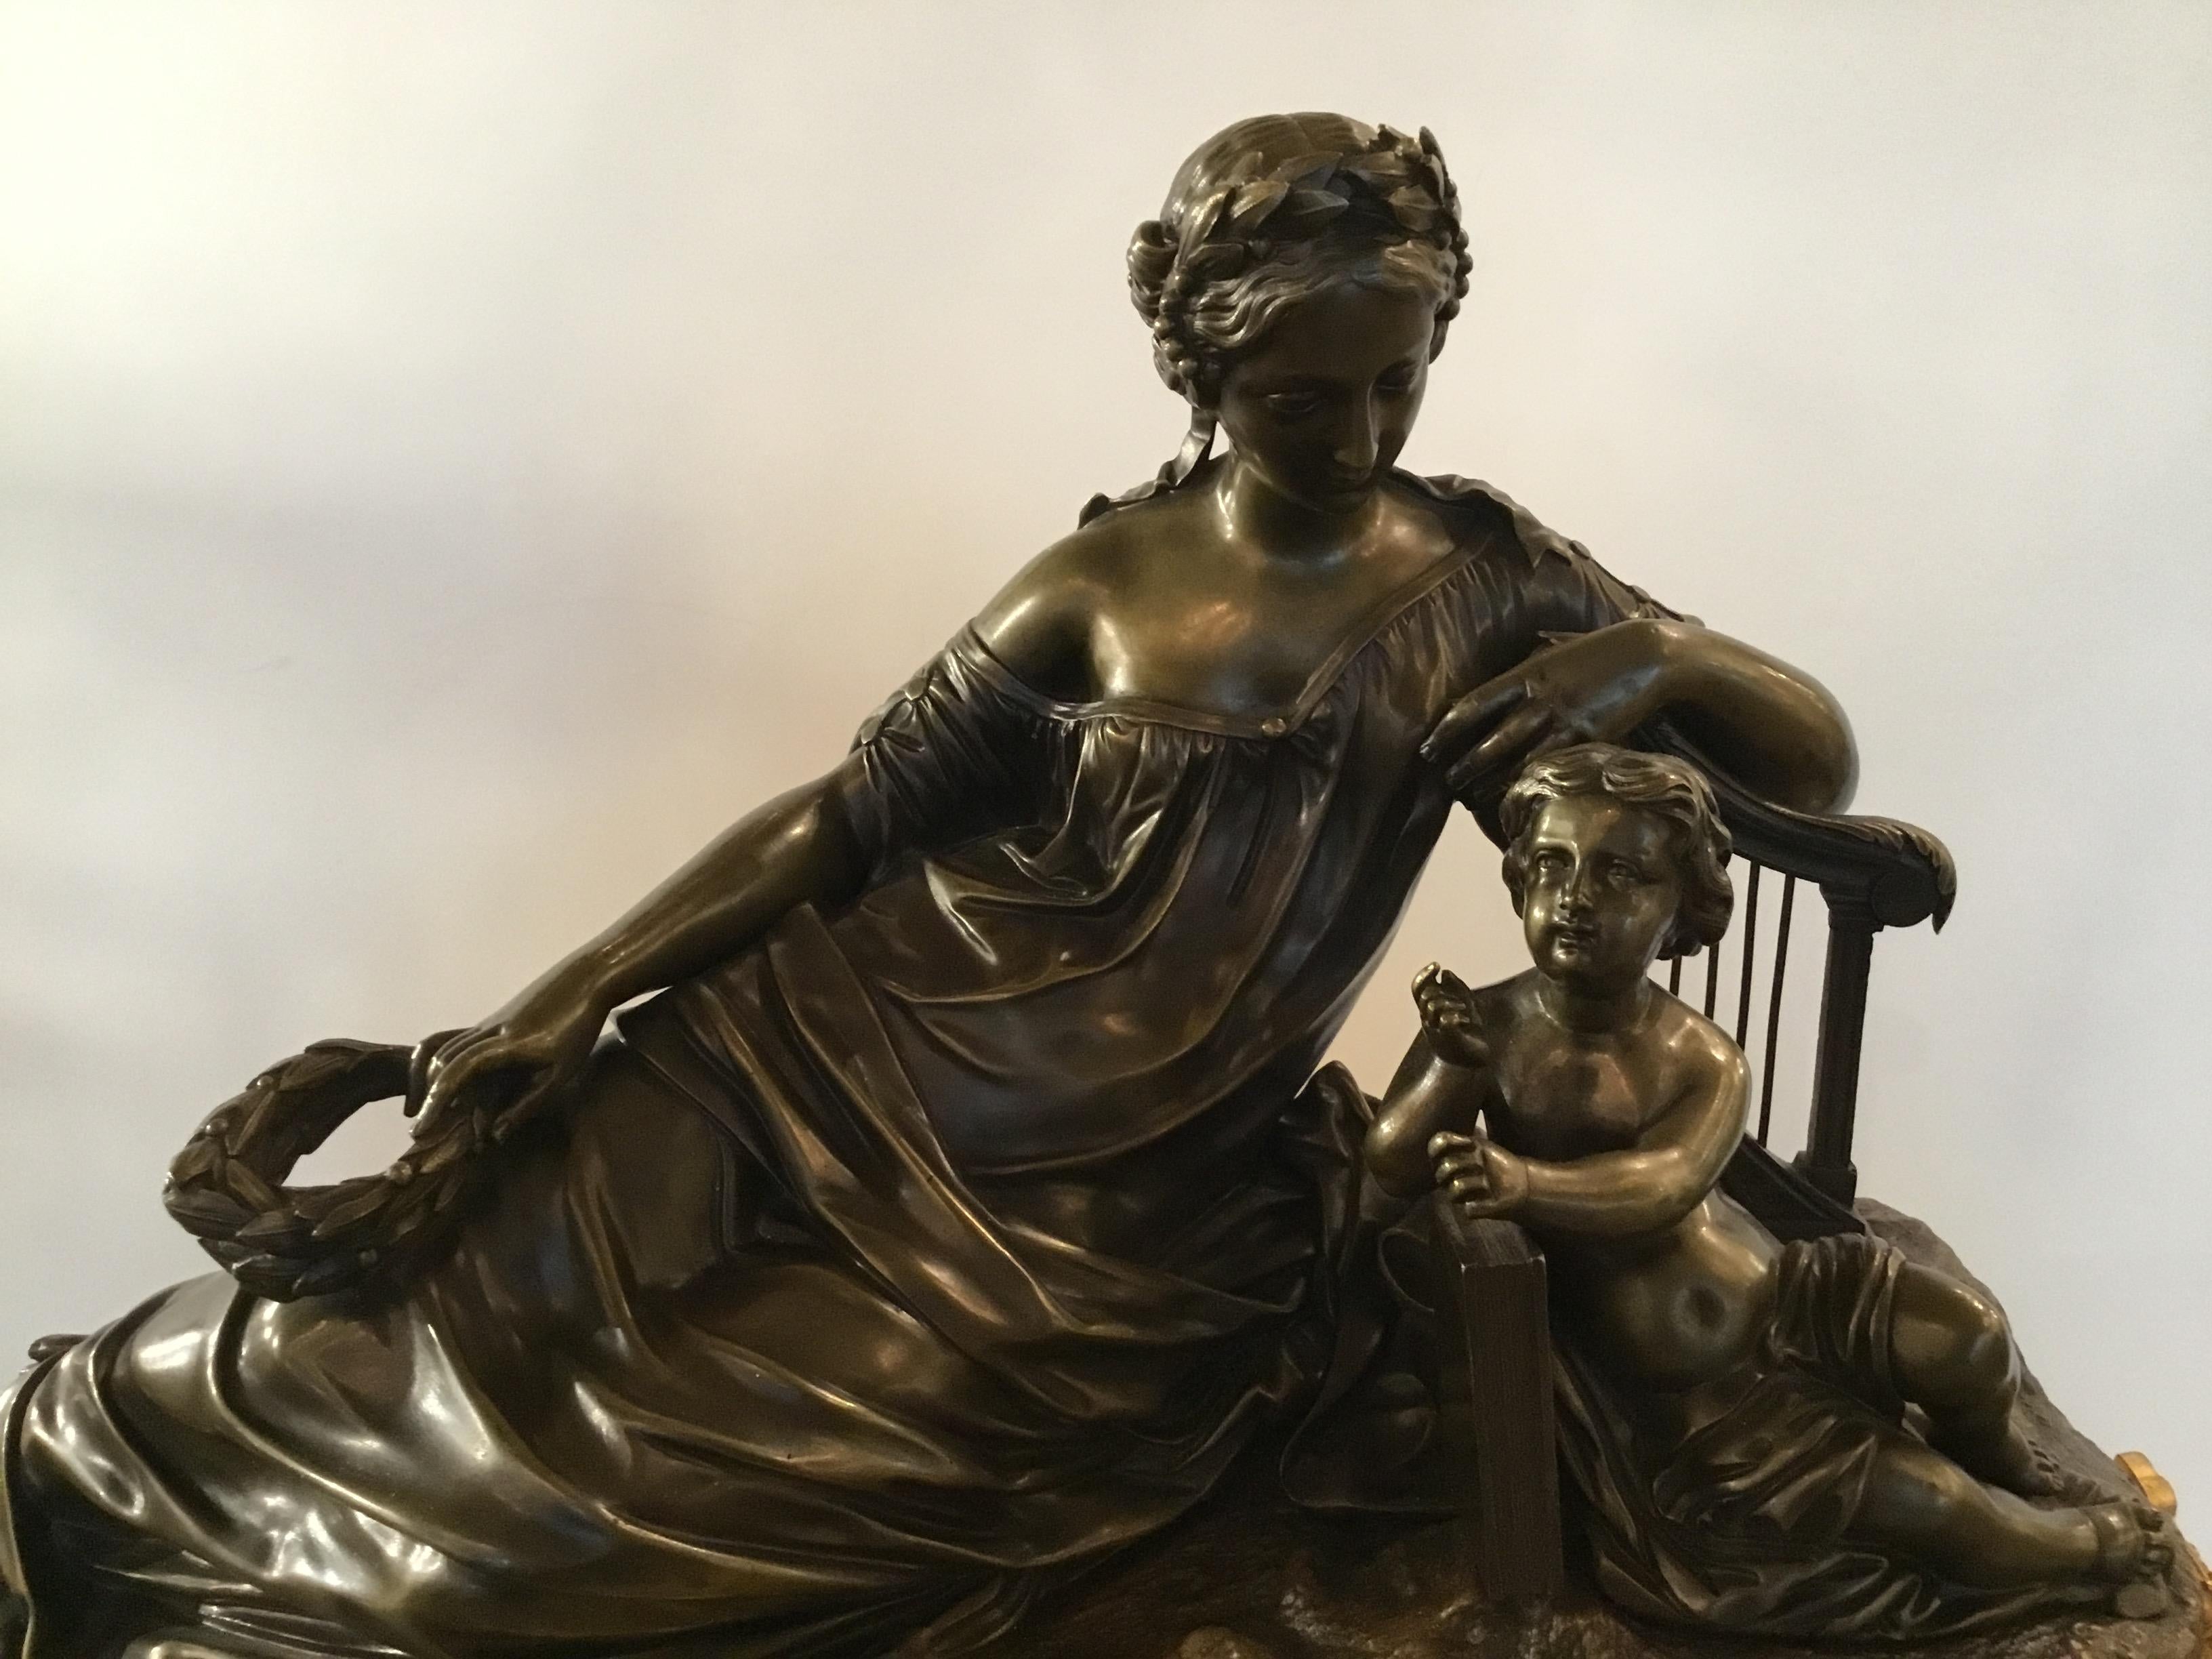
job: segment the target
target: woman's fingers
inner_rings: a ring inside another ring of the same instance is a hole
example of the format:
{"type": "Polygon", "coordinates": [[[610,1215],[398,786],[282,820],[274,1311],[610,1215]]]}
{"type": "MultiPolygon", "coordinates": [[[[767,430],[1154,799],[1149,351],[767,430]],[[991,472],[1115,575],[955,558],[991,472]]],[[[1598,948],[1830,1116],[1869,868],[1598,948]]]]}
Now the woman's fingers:
{"type": "Polygon", "coordinates": [[[1468,796],[1492,775],[1516,770],[1555,727],[1556,717],[1549,708],[1535,702],[1522,704],[1448,769],[1447,786],[1455,796],[1468,796]]]}
{"type": "Polygon", "coordinates": [[[1462,698],[1437,720],[1420,748],[1423,758],[1431,763],[1451,763],[1481,734],[1528,697],[1528,686],[1517,670],[1492,679],[1462,698]]]}
{"type": "Polygon", "coordinates": [[[433,1065],[416,1133],[417,1139],[428,1138],[441,1127],[469,1086],[481,1076],[511,1062],[512,1056],[503,1054],[500,1044],[487,1041],[459,1045],[433,1065]]]}
{"type": "Polygon", "coordinates": [[[434,1065],[444,1050],[475,1028],[453,1028],[432,1034],[416,1044],[410,1054],[404,1114],[409,1117],[415,1117],[422,1108],[430,1083],[434,1065]]]}

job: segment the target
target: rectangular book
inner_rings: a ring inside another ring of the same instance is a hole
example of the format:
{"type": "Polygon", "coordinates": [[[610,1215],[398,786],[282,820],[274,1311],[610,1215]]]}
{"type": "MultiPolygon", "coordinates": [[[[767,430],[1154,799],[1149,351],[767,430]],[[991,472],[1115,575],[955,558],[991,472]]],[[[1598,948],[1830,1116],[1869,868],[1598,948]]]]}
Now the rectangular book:
{"type": "Polygon", "coordinates": [[[1483,1587],[1493,1599],[1515,1600],[1550,1595],[1563,1587],[1564,1570],[1546,1263],[1541,1252],[1522,1227],[1505,1220],[1463,1221],[1443,1194],[1431,1200],[1440,1344],[1439,1407],[1444,1442],[1460,1472],[1462,1527],[1483,1587]]]}

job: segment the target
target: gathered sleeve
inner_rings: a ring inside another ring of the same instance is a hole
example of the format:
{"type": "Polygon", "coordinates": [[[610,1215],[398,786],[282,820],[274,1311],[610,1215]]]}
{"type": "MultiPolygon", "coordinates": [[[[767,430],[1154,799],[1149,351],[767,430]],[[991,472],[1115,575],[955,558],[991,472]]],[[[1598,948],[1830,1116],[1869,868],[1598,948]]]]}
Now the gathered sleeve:
{"type": "Polygon", "coordinates": [[[1553,530],[1502,490],[1480,481],[1451,475],[1417,480],[1431,495],[1471,516],[1468,533],[1487,537],[1491,554],[1467,615],[1468,661],[1455,695],[1514,666],[1555,637],[1589,633],[1624,621],[1641,619],[1695,621],[1612,574],[1579,542],[1553,530]]]}
{"type": "Polygon", "coordinates": [[[1655,600],[1649,592],[1613,575],[1580,543],[1544,525],[1523,507],[1498,491],[1489,490],[1492,500],[1508,514],[1511,534],[1528,563],[1530,580],[1527,593],[1529,617],[1539,634],[1581,634],[1633,619],[1692,620],[1655,600]]]}
{"type": "Polygon", "coordinates": [[[1056,705],[1018,680],[967,628],[861,725],[839,775],[841,802],[872,881],[903,852],[940,849],[982,833],[1033,820],[1057,773],[1056,705]]]}

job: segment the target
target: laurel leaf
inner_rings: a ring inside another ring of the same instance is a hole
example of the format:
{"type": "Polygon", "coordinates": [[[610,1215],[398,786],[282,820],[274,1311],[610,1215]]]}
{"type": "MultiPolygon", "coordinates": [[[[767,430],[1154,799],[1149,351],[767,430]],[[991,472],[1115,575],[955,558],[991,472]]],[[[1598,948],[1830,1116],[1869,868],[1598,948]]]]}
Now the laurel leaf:
{"type": "Polygon", "coordinates": [[[1316,217],[1326,220],[1347,209],[1350,204],[1348,198],[1324,190],[1300,190],[1292,191],[1285,203],[1284,212],[1304,218],[1316,217]]]}
{"type": "Polygon", "coordinates": [[[1424,233],[1434,228],[1440,216],[1440,210],[1434,199],[1425,192],[1409,186],[1392,192],[1386,199],[1395,216],[1404,227],[1417,233],[1424,233]]]}
{"type": "Polygon", "coordinates": [[[380,1183],[372,1183],[370,1188],[333,1206],[313,1226],[313,1237],[319,1243],[325,1242],[337,1235],[351,1231],[374,1218],[385,1202],[385,1191],[380,1183]]]}
{"type": "Polygon", "coordinates": [[[349,1255],[339,1255],[330,1257],[300,1273],[288,1287],[287,1294],[282,1298],[289,1300],[334,1292],[349,1287],[357,1280],[359,1268],[356,1259],[349,1255]]]}
{"type": "Polygon", "coordinates": [[[1289,186],[1281,181],[1268,179],[1240,187],[1232,199],[1227,216],[1228,225],[1235,231],[1244,234],[1257,228],[1288,195],[1289,186]]]}
{"type": "Polygon", "coordinates": [[[1212,233],[1235,193],[1235,190],[1224,189],[1211,193],[1192,209],[1182,227],[1180,237],[1180,251],[1185,258],[1201,245],[1212,233]]]}
{"type": "Polygon", "coordinates": [[[313,1238],[313,1225],[301,1217],[279,1208],[264,1214],[238,1231],[235,1236],[239,1242],[264,1250],[294,1251],[306,1248],[313,1238]]]}
{"type": "Polygon", "coordinates": [[[283,1202],[275,1188],[243,1160],[233,1158],[224,1166],[223,1184],[229,1193],[250,1211],[258,1213],[281,1209],[283,1202]]]}
{"type": "Polygon", "coordinates": [[[1294,188],[1316,185],[1334,172],[1340,159],[1340,152],[1327,151],[1310,153],[1291,157],[1273,169],[1271,177],[1294,188]]]}
{"type": "Polygon", "coordinates": [[[1340,169],[1345,173],[1358,179],[1379,194],[1385,194],[1411,181],[1413,173],[1410,164],[1393,155],[1362,155],[1347,160],[1340,169]]]}
{"type": "Polygon", "coordinates": [[[169,1214],[188,1231],[204,1239],[218,1236],[227,1237],[253,1218],[252,1213],[233,1199],[223,1194],[196,1188],[173,1194],[166,1202],[169,1214]]]}
{"type": "Polygon", "coordinates": [[[291,1275],[291,1265],[277,1255],[258,1252],[245,1256],[230,1265],[230,1272],[243,1282],[257,1279],[282,1282],[291,1275]]]}
{"type": "Polygon", "coordinates": [[[213,1139],[199,1135],[188,1143],[172,1163],[168,1177],[179,1186],[189,1186],[207,1175],[222,1155],[220,1148],[213,1139]]]}
{"type": "Polygon", "coordinates": [[[276,1082],[285,1091],[312,1090],[339,1075],[348,1068],[351,1056],[318,1045],[307,1050],[283,1066],[276,1082]]]}

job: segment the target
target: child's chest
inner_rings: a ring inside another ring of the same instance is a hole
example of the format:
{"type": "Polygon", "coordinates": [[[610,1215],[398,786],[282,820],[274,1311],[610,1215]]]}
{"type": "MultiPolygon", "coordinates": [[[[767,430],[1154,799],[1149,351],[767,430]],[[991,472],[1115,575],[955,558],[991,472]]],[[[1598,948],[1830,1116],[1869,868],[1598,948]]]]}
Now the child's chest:
{"type": "Polygon", "coordinates": [[[1662,1110],[1669,1097],[1667,1081],[1644,1056],[1615,1048],[1562,1044],[1555,1039],[1509,1043],[1496,1066],[1497,1098],[1492,1105],[1492,1136],[1510,1151],[1555,1161],[1627,1148],[1662,1110]]]}

